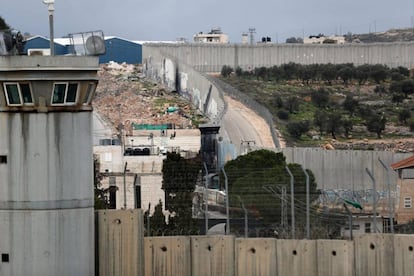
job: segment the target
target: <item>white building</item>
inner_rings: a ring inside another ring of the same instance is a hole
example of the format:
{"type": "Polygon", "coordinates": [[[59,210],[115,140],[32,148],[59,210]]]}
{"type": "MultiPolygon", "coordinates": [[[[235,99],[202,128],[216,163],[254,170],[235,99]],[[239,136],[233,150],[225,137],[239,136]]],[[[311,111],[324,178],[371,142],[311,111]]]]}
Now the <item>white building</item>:
{"type": "Polygon", "coordinates": [[[102,189],[109,189],[109,197],[111,208],[118,209],[128,209],[141,208],[145,211],[149,209],[151,214],[154,212],[154,207],[161,201],[163,205],[164,214],[169,215],[165,210],[165,199],[164,190],[162,190],[162,169],[163,161],[166,157],[165,152],[170,151],[178,152],[184,157],[194,157],[198,152],[200,148],[200,131],[197,129],[172,129],[162,131],[158,130],[145,130],[133,131],[134,136],[130,136],[124,137],[125,146],[119,145],[94,146],[94,154],[98,157],[100,164],[100,171],[104,177],[102,181],[102,189]],[[141,155],[134,155],[134,151],[136,153],[141,155]]]}
{"type": "Polygon", "coordinates": [[[223,33],[220,28],[216,28],[207,33],[199,32],[200,33],[194,35],[193,38],[194,42],[199,43],[213,43],[224,44],[229,43],[228,36],[228,35],[223,33]]]}
{"type": "MultiPolygon", "coordinates": [[[[384,220],[381,216],[377,216],[375,221],[377,225],[374,225],[373,215],[361,214],[353,214],[352,221],[352,236],[354,237],[362,235],[368,233],[383,233],[385,225],[384,224],[384,220]]],[[[348,222],[345,226],[341,227],[341,236],[345,238],[349,238],[351,233],[350,234],[350,229],[348,222]]]]}

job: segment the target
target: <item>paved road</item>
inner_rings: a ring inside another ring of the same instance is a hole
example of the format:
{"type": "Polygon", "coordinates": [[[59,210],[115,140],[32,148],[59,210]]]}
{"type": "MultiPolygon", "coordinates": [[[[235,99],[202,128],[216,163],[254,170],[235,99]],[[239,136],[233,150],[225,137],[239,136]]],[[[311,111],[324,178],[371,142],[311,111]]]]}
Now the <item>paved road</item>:
{"type": "Polygon", "coordinates": [[[241,103],[231,98],[226,96],[225,99],[228,105],[227,111],[223,117],[222,126],[220,130],[220,134],[224,139],[228,138],[236,147],[238,154],[242,154],[248,151],[249,147],[252,149],[261,148],[273,148],[275,147],[269,127],[263,118],[261,117],[241,103]]]}

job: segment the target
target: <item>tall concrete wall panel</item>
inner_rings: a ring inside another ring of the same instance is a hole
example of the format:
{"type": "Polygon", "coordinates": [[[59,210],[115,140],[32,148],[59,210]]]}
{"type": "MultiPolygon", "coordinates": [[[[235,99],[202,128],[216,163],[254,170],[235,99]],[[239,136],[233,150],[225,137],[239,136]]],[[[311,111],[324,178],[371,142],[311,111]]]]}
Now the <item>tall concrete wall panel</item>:
{"type": "Polygon", "coordinates": [[[89,184],[93,183],[93,172],[83,163],[89,160],[88,164],[92,164],[91,131],[91,113],[61,113],[45,113],[41,114],[31,113],[2,113],[0,121],[1,136],[0,143],[0,149],[8,149],[9,165],[8,179],[2,179],[10,185],[0,185],[0,208],[32,209],[40,209],[74,207],[88,207],[93,206],[93,188],[89,184]],[[82,200],[73,201],[74,198],[82,200]]]}
{"type": "Polygon", "coordinates": [[[318,189],[324,189],[353,190],[357,191],[362,190],[368,190],[373,188],[373,183],[366,171],[367,168],[373,175],[376,181],[376,188],[379,192],[387,190],[388,180],[386,171],[378,160],[380,159],[387,165],[390,170],[391,183],[395,184],[398,176],[389,167],[390,164],[397,162],[412,155],[408,153],[397,153],[389,151],[335,150],[328,150],[316,148],[283,148],[281,150],[285,156],[288,163],[297,163],[312,171],[316,179],[318,189]]]}
{"type": "MultiPolygon", "coordinates": [[[[358,237],[353,240],[286,240],[270,238],[236,238],[232,236],[191,236],[143,237],[142,232],[143,225],[142,214],[136,215],[141,210],[124,210],[120,211],[100,211],[98,215],[99,238],[98,243],[100,275],[145,275],[150,276],[167,275],[252,275],[310,275],[327,276],[336,275],[340,276],[345,275],[390,275],[403,276],[414,275],[414,237],[410,235],[368,234],[358,237]],[[141,261],[145,259],[145,266],[141,261]]],[[[7,271],[7,264],[0,263],[0,273],[7,271]]],[[[15,274],[19,275],[32,275],[30,274],[15,274]]]]}
{"type": "Polygon", "coordinates": [[[394,235],[394,258],[395,262],[394,269],[395,267],[394,273],[388,275],[403,276],[408,276],[414,274],[414,235],[394,235]]]}
{"type": "Polygon", "coordinates": [[[234,276],[235,274],[234,264],[235,260],[235,240],[234,236],[194,236],[191,240],[191,253],[192,275],[197,276],[208,276],[223,275],[234,276]]]}
{"type": "MultiPolygon", "coordinates": [[[[317,253],[316,255],[318,271],[317,276],[330,276],[334,275],[339,276],[354,276],[354,244],[352,241],[334,240],[317,240],[317,253]]],[[[363,274],[356,274],[359,275],[365,275],[363,274]]]]}
{"type": "Polygon", "coordinates": [[[33,211],[25,210],[5,211],[0,209],[0,252],[2,256],[7,255],[8,261],[4,263],[3,258],[0,263],[0,275],[16,276],[35,275],[53,276],[60,275],[65,276],[74,275],[93,275],[94,272],[93,267],[94,259],[93,242],[94,238],[93,231],[94,227],[93,222],[93,208],[86,208],[84,209],[46,210],[39,210],[33,211]]]}
{"type": "Polygon", "coordinates": [[[394,269],[394,235],[376,234],[367,234],[355,238],[355,261],[356,275],[377,276],[382,276],[393,275],[394,269]]]}
{"type": "Polygon", "coordinates": [[[308,240],[277,240],[277,261],[278,275],[286,275],[299,276],[303,275],[316,276],[318,275],[316,241],[308,240]]]}
{"type": "MultiPolygon", "coordinates": [[[[178,92],[213,121],[218,121],[221,117],[225,107],[223,99],[217,88],[204,76],[191,66],[186,63],[188,58],[192,56],[205,66],[209,66],[210,61],[202,61],[203,54],[198,47],[190,47],[182,46],[186,49],[182,51],[176,45],[174,46],[144,47],[144,69],[147,76],[168,86],[169,88],[178,92]],[[175,74],[171,73],[175,70],[175,74]]],[[[220,58],[225,58],[223,53],[218,51],[214,57],[218,63],[220,58]]]]}
{"type": "Polygon", "coordinates": [[[173,237],[146,237],[144,242],[145,246],[145,276],[155,276],[162,275],[166,276],[185,275],[200,275],[191,273],[191,238],[188,236],[173,237]]]}
{"type": "Polygon", "coordinates": [[[144,242],[143,231],[143,218],[141,210],[137,209],[133,210],[103,210],[97,212],[97,234],[98,265],[100,276],[113,276],[144,275],[144,259],[143,255],[144,249],[143,240],[144,242]]]}
{"type": "Polygon", "coordinates": [[[165,54],[176,58],[180,63],[184,63],[193,67],[202,72],[220,72],[223,65],[227,65],[235,68],[238,66],[245,70],[252,69],[255,67],[279,65],[291,62],[303,64],[352,63],[356,65],[369,64],[384,64],[390,67],[405,66],[403,67],[414,68],[414,57],[412,53],[414,50],[414,42],[397,42],[395,43],[359,44],[331,45],[291,44],[266,44],[253,46],[249,45],[215,45],[187,44],[169,45],[151,44],[143,46],[144,58],[147,57],[148,48],[157,48],[165,54]]]}
{"type": "Polygon", "coordinates": [[[268,276],[277,275],[277,266],[275,257],[276,255],[276,239],[268,238],[261,238],[263,239],[253,238],[247,239],[241,238],[237,238],[235,246],[236,246],[236,258],[235,263],[236,271],[236,275],[241,276],[268,276]]]}
{"type": "Polygon", "coordinates": [[[91,120],[92,112],[28,113],[5,113],[0,113],[0,152],[7,157],[7,162],[0,165],[0,253],[8,255],[9,261],[1,264],[0,275],[92,275],[94,270],[93,264],[94,260],[93,187],[91,120]],[[11,272],[2,274],[3,270],[11,272]]]}

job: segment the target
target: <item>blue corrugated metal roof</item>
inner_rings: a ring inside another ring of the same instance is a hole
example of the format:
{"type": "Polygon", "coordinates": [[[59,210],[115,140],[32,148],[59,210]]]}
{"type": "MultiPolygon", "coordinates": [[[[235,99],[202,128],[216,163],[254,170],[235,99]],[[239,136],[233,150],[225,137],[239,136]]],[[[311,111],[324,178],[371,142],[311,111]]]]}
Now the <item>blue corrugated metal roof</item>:
{"type": "MultiPolygon", "coordinates": [[[[26,40],[26,42],[24,52],[27,53],[28,49],[49,49],[50,47],[50,40],[47,38],[40,36],[35,36],[26,40]]],[[[68,50],[66,46],[58,43],[55,40],[54,44],[55,48],[55,54],[58,55],[63,55],[68,54],[68,50]]]]}
{"type": "MultiPolygon", "coordinates": [[[[105,38],[106,54],[99,56],[99,63],[107,63],[111,61],[118,62],[116,63],[141,64],[142,62],[142,46],[140,43],[125,39],[113,36],[106,36],[105,38]]],[[[40,36],[35,36],[26,40],[25,50],[26,54],[28,49],[49,49],[50,45],[50,42],[48,38],[40,36]]],[[[70,48],[70,41],[66,38],[54,38],[55,52],[56,55],[65,55],[71,53],[70,48]]]]}
{"type": "Polygon", "coordinates": [[[105,37],[106,54],[100,56],[100,63],[107,63],[113,61],[120,63],[124,62],[130,64],[142,64],[142,45],[131,41],[116,37],[105,37]]]}

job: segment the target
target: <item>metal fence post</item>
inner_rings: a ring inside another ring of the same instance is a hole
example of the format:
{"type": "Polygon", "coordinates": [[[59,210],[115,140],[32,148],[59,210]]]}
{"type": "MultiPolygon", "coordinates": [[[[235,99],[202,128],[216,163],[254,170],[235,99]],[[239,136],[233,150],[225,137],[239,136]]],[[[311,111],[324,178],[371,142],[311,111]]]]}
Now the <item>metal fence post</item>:
{"type": "Polygon", "coordinates": [[[295,219],[294,200],[294,177],[287,165],[286,167],[286,170],[290,176],[290,184],[291,192],[290,190],[291,196],[291,228],[292,239],[295,239],[295,219]]]}

